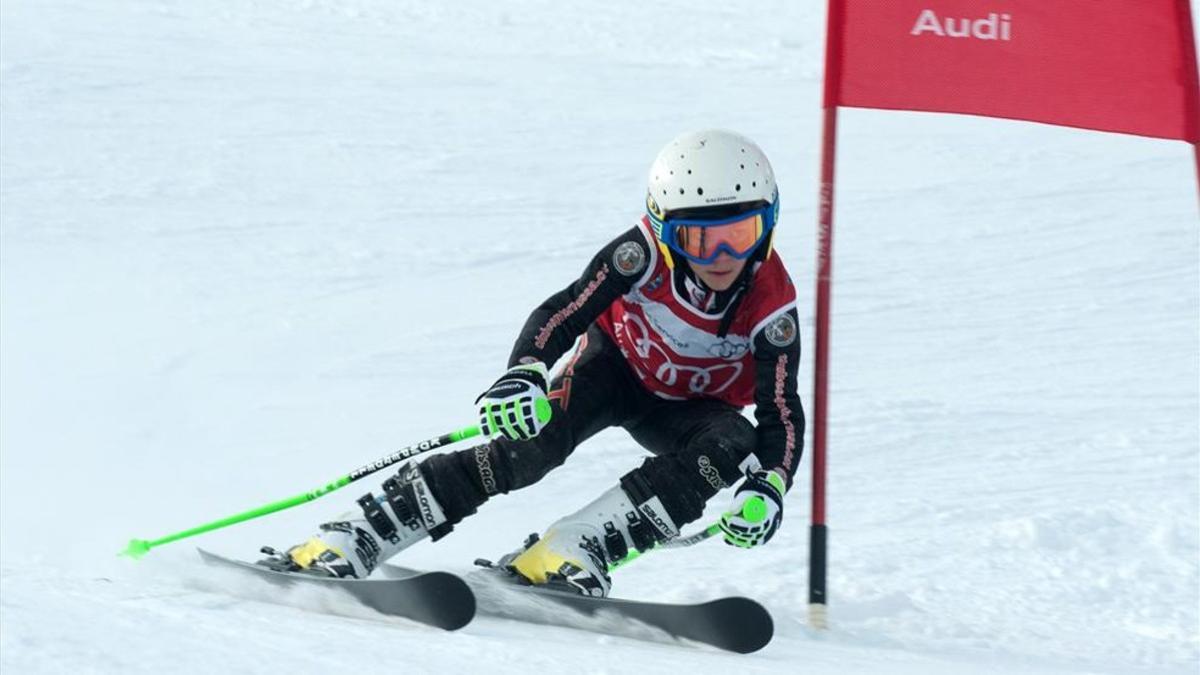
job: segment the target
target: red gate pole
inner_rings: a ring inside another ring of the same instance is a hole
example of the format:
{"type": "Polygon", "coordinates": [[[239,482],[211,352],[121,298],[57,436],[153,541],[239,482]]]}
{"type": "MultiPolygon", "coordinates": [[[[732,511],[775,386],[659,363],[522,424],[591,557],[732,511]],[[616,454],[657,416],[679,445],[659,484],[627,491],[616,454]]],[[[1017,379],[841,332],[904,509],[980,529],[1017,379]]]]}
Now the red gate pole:
{"type": "Polygon", "coordinates": [[[828,400],[828,376],[834,199],[834,171],[835,167],[838,93],[840,86],[843,8],[841,0],[828,0],[827,19],[822,137],[822,145],[817,244],[816,325],[814,375],[814,404],[812,486],[812,510],[810,532],[809,589],[809,624],[814,628],[827,629],[826,572],[827,568],[826,467],[828,400]]]}
{"type": "Polygon", "coordinates": [[[1186,105],[1187,125],[1187,140],[1192,143],[1196,169],[1198,196],[1200,196],[1200,75],[1197,68],[1197,56],[1193,28],[1193,19],[1189,0],[1176,0],[1177,24],[1180,31],[1181,43],[1184,51],[1183,60],[1185,71],[1183,75],[1188,92],[1186,105]]]}

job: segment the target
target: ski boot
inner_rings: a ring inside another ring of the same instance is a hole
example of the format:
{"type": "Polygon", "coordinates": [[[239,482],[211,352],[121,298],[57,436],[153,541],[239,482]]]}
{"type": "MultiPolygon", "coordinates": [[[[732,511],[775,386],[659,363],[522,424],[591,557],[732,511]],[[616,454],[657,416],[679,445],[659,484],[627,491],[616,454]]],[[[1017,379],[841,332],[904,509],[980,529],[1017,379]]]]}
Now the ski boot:
{"type": "Polygon", "coordinates": [[[661,541],[677,536],[679,531],[656,496],[635,503],[621,486],[615,486],[580,510],[553,523],[542,537],[531,535],[524,547],[501,558],[496,566],[509,571],[528,583],[595,597],[606,597],[611,589],[610,567],[627,556],[632,548],[643,552],[661,541]]]}
{"type": "Polygon", "coordinates": [[[447,522],[444,512],[432,494],[416,463],[410,462],[402,466],[397,474],[383,483],[384,496],[378,497],[369,492],[357,501],[362,513],[344,513],[339,520],[322,524],[316,535],[282,553],[268,547],[261,549],[268,557],[256,563],[277,571],[309,574],[341,578],[366,578],[381,562],[430,535],[430,531],[447,522]]]}

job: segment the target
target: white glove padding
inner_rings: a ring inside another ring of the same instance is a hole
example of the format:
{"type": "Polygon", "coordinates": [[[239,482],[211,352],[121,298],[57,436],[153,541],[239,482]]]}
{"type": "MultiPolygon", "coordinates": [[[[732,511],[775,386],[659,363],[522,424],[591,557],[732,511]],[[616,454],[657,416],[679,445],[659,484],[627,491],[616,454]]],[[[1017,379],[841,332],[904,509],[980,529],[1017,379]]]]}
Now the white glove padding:
{"type": "Polygon", "coordinates": [[[781,526],[783,507],[783,496],[786,491],[786,483],[778,473],[771,471],[747,471],[745,479],[736,490],[730,511],[724,514],[718,522],[726,543],[744,548],[750,548],[767,543],[781,526]]]}
{"type": "Polygon", "coordinates": [[[538,435],[551,416],[551,408],[546,393],[549,376],[545,363],[535,362],[531,364],[520,364],[511,368],[486,391],[476,399],[479,415],[481,432],[486,438],[499,434],[512,440],[526,440],[538,435]]]}

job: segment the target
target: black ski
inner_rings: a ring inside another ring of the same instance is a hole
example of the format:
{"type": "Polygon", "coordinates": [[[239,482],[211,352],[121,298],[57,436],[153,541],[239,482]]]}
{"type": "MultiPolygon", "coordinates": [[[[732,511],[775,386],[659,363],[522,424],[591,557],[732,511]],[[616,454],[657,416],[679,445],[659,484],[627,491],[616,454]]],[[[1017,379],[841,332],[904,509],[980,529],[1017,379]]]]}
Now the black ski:
{"type": "Polygon", "coordinates": [[[283,587],[301,584],[314,584],[338,589],[364,605],[384,614],[402,617],[447,630],[456,630],[468,624],[476,613],[476,598],[470,587],[459,577],[446,572],[421,572],[409,569],[406,574],[380,579],[339,579],[276,571],[256,564],[226,558],[201,549],[197,549],[206,563],[248,573],[273,584],[283,587]]]}
{"type": "MultiPolygon", "coordinates": [[[[773,620],[768,610],[752,599],[734,596],[693,604],[652,602],[611,598],[594,598],[562,590],[552,590],[519,583],[514,575],[500,568],[491,567],[479,570],[464,577],[478,598],[478,612],[482,615],[520,620],[543,625],[561,626],[640,639],[682,638],[738,653],[751,653],[765,647],[773,637],[773,620]]],[[[413,571],[390,565],[382,565],[382,574],[401,577],[413,571]]]]}

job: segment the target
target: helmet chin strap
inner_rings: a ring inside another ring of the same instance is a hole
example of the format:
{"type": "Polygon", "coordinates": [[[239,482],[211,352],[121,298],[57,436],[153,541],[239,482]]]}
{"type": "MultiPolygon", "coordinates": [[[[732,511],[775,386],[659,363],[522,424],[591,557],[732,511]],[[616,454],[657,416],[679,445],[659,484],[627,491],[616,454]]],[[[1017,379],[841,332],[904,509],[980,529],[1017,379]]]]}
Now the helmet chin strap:
{"type": "Polygon", "coordinates": [[[748,259],[738,278],[729,290],[735,293],[720,322],[717,335],[721,339],[727,335],[738,308],[745,297],[749,294],[753,279],[755,268],[757,264],[755,255],[748,259]]]}
{"type": "Polygon", "coordinates": [[[680,257],[675,268],[680,273],[674,280],[678,285],[681,296],[688,297],[686,286],[683,282],[684,277],[708,292],[717,294],[717,308],[727,302],[718,329],[718,337],[725,338],[738,309],[744,297],[749,293],[756,267],[760,263],[762,246],[758,252],[746,259],[746,263],[735,281],[727,290],[715,291],[708,286],[685,258],[680,257]]]}

